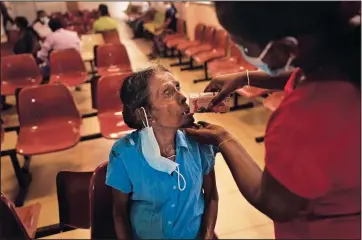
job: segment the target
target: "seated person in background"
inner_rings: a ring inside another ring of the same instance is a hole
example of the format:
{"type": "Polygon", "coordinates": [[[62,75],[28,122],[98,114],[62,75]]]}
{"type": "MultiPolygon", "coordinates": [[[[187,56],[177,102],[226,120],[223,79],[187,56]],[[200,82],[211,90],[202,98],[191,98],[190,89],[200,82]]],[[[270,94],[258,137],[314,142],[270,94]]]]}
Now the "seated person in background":
{"type": "Polygon", "coordinates": [[[39,38],[43,40],[49,35],[52,33],[52,30],[50,29],[48,24],[50,20],[47,16],[45,12],[46,11],[40,10],[38,11],[37,12],[37,17],[33,24],[33,28],[36,33],[38,34],[39,38]]]}
{"type": "Polygon", "coordinates": [[[56,50],[60,50],[73,48],[80,52],[80,38],[76,32],[64,29],[61,20],[58,18],[54,18],[49,21],[49,26],[53,33],[47,36],[40,50],[37,54],[38,59],[43,63],[42,68],[41,66],[43,76],[46,78],[49,76],[49,56],[51,51],[56,50]]]}
{"type": "Polygon", "coordinates": [[[129,23],[129,24],[133,31],[134,35],[134,39],[143,37],[144,27],[144,23],[151,21],[154,17],[156,11],[155,10],[151,5],[150,2],[148,2],[143,5],[142,6],[141,11],[141,15],[133,21],[129,23]]]}
{"type": "Polygon", "coordinates": [[[155,29],[156,33],[154,36],[153,41],[152,53],[148,54],[149,59],[153,59],[157,58],[164,49],[165,48],[164,44],[162,40],[166,35],[172,32],[176,32],[177,22],[176,16],[177,10],[173,3],[171,2],[165,2],[166,6],[166,10],[164,24],[163,24],[155,29]]]}
{"type": "Polygon", "coordinates": [[[41,49],[37,54],[38,58],[45,62],[48,62],[50,51],[56,50],[60,50],[73,48],[77,50],[78,51],[80,51],[80,39],[77,33],[76,32],[64,29],[61,20],[57,18],[56,18],[49,20],[49,26],[52,31],[53,32],[49,35],[47,37],[42,45],[41,49]]]}
{"type": "Polygon", "coordinates": [[[26,54],[24,53],[32,54],[35,56],[37,51],[39,50],[39,47],[37,35],[32,28],[28,26],[28,20],[24,17],[20,16],[15,18],[15,24],[19,31],[19,38],[15,43],[13,47],[13,50],[14,54],[26,54]]]}
{"type": "Polygon", "coordinates": [[[179,128],[193,124],[193,115],[189,113],[189,108],[186,102],[186,98],[180,91],[180,84],[168,70],[160,66],[135,73],[125,79],[120,91],[121,100],[124,104],[123,113],[124,121],[128,126],[137,130],[122,138],[114,144],[111,151],[107,173],[106,184],[113,188],[114,219],[117,239],[193,239],[197,238],[212,239],[216,222],[218,205],[218,195],[216,186],[214,169],[216,149],[208,145],[200,144],[183,133],[179,128]]]}
{"type": "Polygon", "coordinates": [[[116,20],[110,17],[110,16],[107,5],[103,4],[100,4],[98,9],[100,16],[93,24],[93,31],[97,33],[98,32],[114,30],[117,30],[117,27],[118,25],[116,20]]]}

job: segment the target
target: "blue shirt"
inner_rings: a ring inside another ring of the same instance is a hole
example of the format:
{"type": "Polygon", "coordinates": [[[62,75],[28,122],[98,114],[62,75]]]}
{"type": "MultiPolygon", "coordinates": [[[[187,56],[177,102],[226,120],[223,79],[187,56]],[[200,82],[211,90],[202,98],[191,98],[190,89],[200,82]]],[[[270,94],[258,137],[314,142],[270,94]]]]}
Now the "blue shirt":
{"type": "Polygon", "coordinates": [[[186,187],[183,192],[178,189],[177,173],[170,174],[156,170],[149,165],[142,154],[140,140],[137,130],[114,143],[111,151],[107,172],[106,184],[126,194],[131,193],[131,202],[130,217],[133,233],[133,238],[150,239],[185,239],[196,238],[199,232],[202,217],[204,210],[204,198],[202,189],[203,177],[213,170],[215,162],[215,149],[209,145],[202,145],[187,136],[179,130],[176,135],[176,161],[179,165],[180,172],[184,177],[186,181],[186,187]]]}

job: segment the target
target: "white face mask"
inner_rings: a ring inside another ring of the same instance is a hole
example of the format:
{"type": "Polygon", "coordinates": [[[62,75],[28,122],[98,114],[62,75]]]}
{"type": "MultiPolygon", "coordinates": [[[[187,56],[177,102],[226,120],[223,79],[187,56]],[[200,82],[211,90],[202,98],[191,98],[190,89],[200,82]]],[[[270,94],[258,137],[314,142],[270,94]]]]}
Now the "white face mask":
{"type": "Polygon", "coordinates": [[[49,18],[47,17],[42,17],[40,20],[44,23],[42,24],[46,24],[45,25],[49,23],[49,18]]]}
{"type": "Polygon", "coordinates": [[[164,172],[170,174],[175,171],[178,175],[178,187],[180,191],[184,191],[186,187],[186,182],[179,170],[179,164],[161,156],[160,149],[158,143],[154,134],[153,128],[149,125],[145,109],[142,106],[142,109],[145,115],[146,122],[142,121],[144,127],[139,133],[141,141],[142,152],[146,160],[151,167],[159,171],[164,172]],[[183,187],[181,187],[180,179],[184,181],[183,187]]]}

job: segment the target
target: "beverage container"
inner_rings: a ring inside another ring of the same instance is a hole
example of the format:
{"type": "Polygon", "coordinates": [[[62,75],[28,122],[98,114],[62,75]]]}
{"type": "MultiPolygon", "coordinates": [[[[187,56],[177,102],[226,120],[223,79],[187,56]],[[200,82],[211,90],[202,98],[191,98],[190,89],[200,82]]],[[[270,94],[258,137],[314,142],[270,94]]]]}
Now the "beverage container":
{"type": "Polygon", "coordinates": [[[230,98],[228,97],[225,99],[219,104],[211,109],[208,109],[208,106],[211,101],[217,94],[217,92],[209,92],[205,93],[193,93],[189,95],[189,99],[190,111],[192,113],[200,113],[211,112],[224,113],[230,111],[230,98]]]}

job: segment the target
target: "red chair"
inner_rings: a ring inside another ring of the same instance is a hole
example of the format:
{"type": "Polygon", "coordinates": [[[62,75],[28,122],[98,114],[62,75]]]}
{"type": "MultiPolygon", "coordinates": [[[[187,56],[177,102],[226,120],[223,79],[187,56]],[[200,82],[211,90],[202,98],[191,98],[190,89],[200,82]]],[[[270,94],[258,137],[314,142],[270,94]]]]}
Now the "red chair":
{"type": "Polygon", "coordinates": [[[128,72],[132,70],[128,54],[126,49],[123,44],[105,44],[97,47],[96,52],[96,61],[98,74],[101,76],[114,75],[123,72],[128,72]]]}
{"type": "Polygon", "coordinates": [[[27,240],[34,239],[37,227],[38,220],[41,208],[40,202],[26,207],[16,208],[14,206],[1,192],[0,195],[1,202],[0,210],[0,239],[25,239],[27,240]]]}
{"type": "Polygon", "coordinates": [[[35,86],[40,84],[42,80],[42,76],[40,70],[35,61],[32,55],[28,54],[21,54],[17,55],[12,55],[1,58],[1,95],[15,95],[16,89],[31,86],[35,86]]]}
{"type": "Polygon", "coordinates": [[[8,42],[13,44],[17,42],[20,37],[20,31],[16,30],[8,30],[7,37],[8,35],[8,42]]]}
{"type": "Polygon", "coordinates": [[[80,128],[82,120],[81,116],[76,107],[76,105],[69,89],[65,86],[61,84],[49,84],[35,87],[25,88],[19,93],[18,100],[18,111],[20,126],[20,131],[16,147],[16,151],[20,154],[27,156],[54,152],[64,150],[74,146],[80,141],[80,128]]]}
{"type": "Polygon", "coordinates": [[[228,40],[228,35],[226,31],[222,30],[217,30],[215,36],[215,38],[212,45],[212,50],[210,51],[203,51],[195,55],[193,55],[193,59],[198,63],[200,63],[204,65],[205,78],[201,79],[194,80],[194,83],[210,80],[209,76],[208,75],[208,63],[213,60],[225,56],[227,52],[228,40]]]}
{"type": "Polygon", "coordinates": [[[77,228],[88,229],[90,226],[90,215],[89,211],[90,207],[89,202],[89,188],[90,182],[93,172],[74,172],[62,171],[57,174],[56,181],[59,212],[59,220],[60,230],[62,231],[66,228],[77,228]]]}
{"type": "Polygon", "coordinates": [[[99,120],[101,133],[104,138],[111,139],[118,139],[128,133],[134,131],[128,127],[125,123],[122,115],[123,105],[120,99],[119,90],[125,78],[131,74],[126,72],[126,74],[114,75],[101,77],[98,82],[97,97],[98,118],[99,120]]]}
{"type": "Polygon", "coordinates": [[[185,25],[186,25],[185,21],[179,18],[177,20],[177,32],[173,34],[167,35],[163,40],[167,47],[171,48],[176,46],[177,44],[186,39],[186,29],[185,25]]]}
{"type": "Polygon", "coordinates": [[[119,39],[119,34],[117,30],[111,30],[107,31],[102,31],[97,33],[101,33],[103,36],[105,43],[114,44],[121,44],[120,37],[119,39]]]}
{"type": "Polygon", "coordinates": [[[107,161],[96,168],[91,179],[90,190],[90,207],[91,229],[91,239],[117,239],[115,231],[113,216],[113,204],[112,189],[105,184],[106,178],[106,174],[108,163],[107,161]]]}
{"type": "Polygon", "coordinates": [[[285,96],[285,93],[282,91],[278,92],[276,92],[271,94],[265,99],[263,103],[264,107],[273,112],[279,107],[285,96]]]}
{"type": "Polygon", "coordinates": [[[189,47],[185,49],[184,54],[185,55],[189,57],[192,57],[197,54],[201,52],[209,51],[213,49],[213,47],[215,36],[215,28],[211,26],[207,26],[205,30],[204,37],[202,44],[201,44],[197,46],[189,47]]]}
{"type": "Polygon", "coordinates": [[[53,51],[50,56],[50,70],[51,72],[50,83],[61,82],[71,87],[79,85],[85,83],[88,79],[88,74],[85,67],[84,63],[80,54],[76,49],[67,49],[61,50],[53,51]]]}
{"type": "Polygon", "coordinates": [[[177,50],[182,52],[183,51],[187,49],[187,48],[194,47],[198,46],[202,44],[204,34],[205,26],[204,24],[198,24],[195,29],[195,40],[186,40],[179,42],[177,46],[176,47],[177,50]]]}

